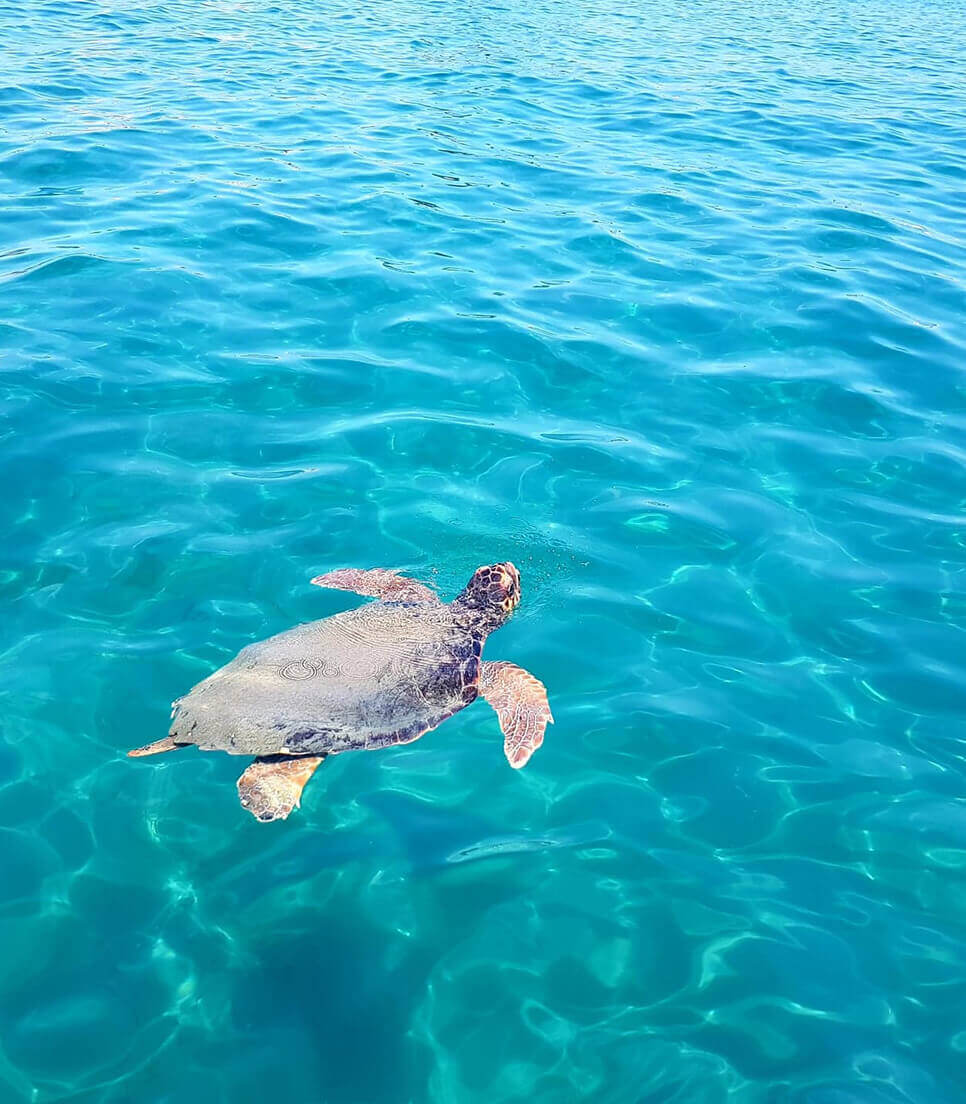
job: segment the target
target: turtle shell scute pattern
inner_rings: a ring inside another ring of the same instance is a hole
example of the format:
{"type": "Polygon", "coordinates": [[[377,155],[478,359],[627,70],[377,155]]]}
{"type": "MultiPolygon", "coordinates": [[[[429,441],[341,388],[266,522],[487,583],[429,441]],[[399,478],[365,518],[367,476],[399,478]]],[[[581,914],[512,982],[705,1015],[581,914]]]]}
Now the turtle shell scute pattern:
{"type": "Polygon", "coordinates": [[[292,681],[305,681],[325,672],[325,664],[323,660],[303,659],[298,659],[277,667],[276,670],[281,677],[292,681]]]}

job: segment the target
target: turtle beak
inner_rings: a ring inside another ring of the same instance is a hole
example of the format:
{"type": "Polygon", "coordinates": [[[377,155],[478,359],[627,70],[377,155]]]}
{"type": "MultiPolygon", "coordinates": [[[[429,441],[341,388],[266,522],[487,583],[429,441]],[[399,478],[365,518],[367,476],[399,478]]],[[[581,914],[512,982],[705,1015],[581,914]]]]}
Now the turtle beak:
{"type": "Polygon", "coordinates": [[[519,603],[521,594],[519,573],[514,565],[508,561],[500,566],[501,572],[500,581],[506,595],[504,602],[504,608],[511,613],[519,603]]]}

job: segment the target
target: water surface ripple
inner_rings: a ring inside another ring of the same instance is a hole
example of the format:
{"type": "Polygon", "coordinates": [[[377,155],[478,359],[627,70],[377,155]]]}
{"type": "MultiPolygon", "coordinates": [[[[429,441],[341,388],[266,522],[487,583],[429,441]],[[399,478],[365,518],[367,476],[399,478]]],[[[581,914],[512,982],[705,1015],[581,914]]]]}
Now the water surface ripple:
{"type": "Polygon", "coordinates": [[[0,1],[0,481],[0,693],[0,1098],[20,1104],[264,1104],[504,1104],[951,1104],[966,1084],[966,799],[963,720],[966,703],[966,160],[965,9],[947,0],[616,4],[613,0],[168,2],[0,1]],[[237,760],[191,753],[132,764],[122,752],[164,734],[170,701],[249,641],[352,604],[307,582],[337,565],[403,566],[451,593],[478,564],[508,558],[521,568],[525,601],[488,653],[526,665],[548,684],[557,723],[525,772],[507,770],[494,717],[481,703],[412,747],[335,759],[310,783],[301,812],[284,825],[258,826],[236,804],[237,760]]]}

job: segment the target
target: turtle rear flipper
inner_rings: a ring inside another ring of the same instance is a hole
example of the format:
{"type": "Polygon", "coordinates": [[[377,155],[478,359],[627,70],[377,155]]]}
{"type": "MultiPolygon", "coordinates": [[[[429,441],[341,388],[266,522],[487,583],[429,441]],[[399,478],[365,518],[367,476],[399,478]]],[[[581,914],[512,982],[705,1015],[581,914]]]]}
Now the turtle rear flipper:
{"type": "Polygon", "coordinates": [[[527,671],[509,662],[482,662],[479,683],[480,693],[497,713],[501,729],[504,735],[504,750],[511,767],[518,769],[524,766],[537,748],[542,744],[547,723],[554,723],[544,685],[527,671]]]}
{"type": "Polygon", "coordinates": [[[287,818],[294,808],[299,807],[303,788],[326,756],[306,756],[296,757],[280,755],[257,758],[238,779],[237,787],[241,804],[259,820],[265,822],[287,818]]]}

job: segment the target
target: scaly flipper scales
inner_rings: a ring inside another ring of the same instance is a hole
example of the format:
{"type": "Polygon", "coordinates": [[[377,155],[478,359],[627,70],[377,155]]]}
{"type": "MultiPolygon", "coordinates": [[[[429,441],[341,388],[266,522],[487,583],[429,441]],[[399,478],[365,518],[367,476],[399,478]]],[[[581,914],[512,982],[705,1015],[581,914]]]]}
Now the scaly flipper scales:
{"type": "Polygon", "coordinates": [[[504,750],[511,767],[518,769],[524,766],[536,749],[542,744],[547,723],[554,723],[545,688],[533,675],[512,663],[504,662],[482,662],[479,681],[480,693],[498,714],[500,726],[505,738],[504,750]]]}
{"type": "Polygon", "coordinates": [[[294,808],[299,806],[303,788],[325,757],[321,756],[292,757],[288,756],[269,756],[256,759],[238,779],[237,788],[242,806],[247,809],[259,820],[265,822],[287,818],[294,808]]]}
{"type": "Polygon", "coordinates": [[[362,569],[346,568],[319,575],[311,580],[313,585],[352,591],[364,596],[375,597],[387,602],[428,603],[436,604],[439,600],[436,594],[424,584],[404,577],[394,570],[382,569],[362,569]]]}

